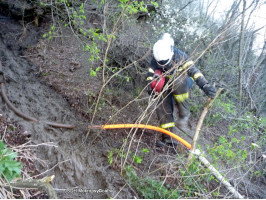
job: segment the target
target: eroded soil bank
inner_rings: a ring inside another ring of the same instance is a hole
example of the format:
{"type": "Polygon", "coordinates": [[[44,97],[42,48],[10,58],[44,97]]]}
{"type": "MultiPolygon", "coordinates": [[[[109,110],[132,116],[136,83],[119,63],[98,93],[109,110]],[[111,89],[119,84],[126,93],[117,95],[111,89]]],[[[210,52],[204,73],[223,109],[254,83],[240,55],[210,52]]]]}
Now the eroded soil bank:
{"type": "MultiPolygon", "coordinates": [[[[29,46],[35,45],[42,33],[40,27],[32,27],[26,30],[19,22],[4,16],[0,16],[0,58],[6,79],[5,87],[8,98],[16,107],[24,113],[38,119],[38,122],[29,122],[15,115],[0,97],[0,109],[3,116],[17,121],[31,136],[32,143],[38,145],[36,154],[40,161],[36,163],[37,167],[42,174],[42,176],[55,175],[53,186],[56,190],[60,198],[107,198],[114,197],[121,188],[123,184],[118,172],[111,169],[108,164],[106,156],[111,145],[122,145],[118,142],[110,142],[110,137],[99,137],[95,139],[96,132],[91,132],[86,141],[85,138],[87,131],[87,123],[85,119],[78,115],[65,99],[42,81],[39,74],[39,68],[29,63],[21,53],[29,46]],[[78,127],[74,129],[53,128],[44,123],[47,121],[70,124],[74,124],[78,127]]],[[[125,188],[119,194],[119,198],[132,198],[131,192],[125,188]]]]}
{"type": "MultiPolygon", "coordinates": [[[[125,184],[125,180],[120,176],[119,169],[109,165],[107,156],[110,150],[121,147],[126,136],[125,131],[121,132],[107,131],[100,134],[96,131],[91,131],[86,140],[86,136],[88,131],[87,126],[90,122],[85,115],[81,115],[74,102],[70,102],[69,97],[63,93],[79,96],[87,88],[92,99],[102,83],[87,75],[88,69],[79,65],[74,58],[70,49],[66,46],[42,45],[39,39],[45,31],[45,19],[39,28],[30,24],[25,25],[14,19],[4,16],[0,16],[0,58],[6,79],[5,87],[8,98],[22,112],[39,120],[38,122],[28,122],[14,114],[0,97],[0,113],[5,117],[17,122],[30,136],[31,143],[38,145],[36,152],[37,157],[36,164],[37,169],[43,174],[37,178],[45,176],[56,175],[52,183],[60,199],[61,198],[133,198],[139,195],[125,184]],[[74,129],[54,128],[47,125],[46,121],[61,123],[73,124],[77,127],[74,129]],[[38,44],[45,47],[42,54],[32,55],[36,52],[24,54],[25,50],[38,44]],[[79,89],[75,84],[80,84],[83,80],[86,87],[79,89]],[[69,73],[78,73],[66,83],[69,73]],[[41,65],[36,66],[28,60],[32,60],[41,65]],[[50,48],[54,48],[54,51],[46,52],[50,48]],[[52,69],[54,73],[46,76],[52,69]],[[49,64],[49,70],[44,68],[49,64]]],[[[140,133],[133,139],[138,141],[150,150],[150,158],[145,158],[148,164],[140,169],[148,172],[153,166],[158,172],[157,177],[165,177],[171,172],[175,172],[179,169],[175,164],[177,154],[166,152],[162,149],[155,149],[156,137],[152,134],[146,134],[142,137],[140,133]]],[[[242,181],[247,185],[241,186],[241,193],[250,195],[247,197],[260,198],[265,197],[264,182],[254,183],[247,180],[242,181]]],[[[125,113],[119,113],[119,123],[135,122],[138,110],[137,104],[129,107],[125,113]]],[[[106,102],[110,102],[109,109],[121,108],[119,99],[106,97],[106,102]]],[[[180,180],[170,178],[164,181],[180,184],[180,180]]],[[[103,111],[99,118],[105,121],[108,116],[104,116],[103,111]]],[[[200,141],[204,144],[210,141],[207,134],[206,141],[200,141]]],[[[184,160],[180,159],[177,164],[181,165],[184,160]]],[[[124,94],[123,101],[128,102],[124,97],[128,94],[124,94]]],[[[101,121],[95,121],[95,124],[101,124],[101,121]]],[[[222,130],[216,134],[223,135],[222,130]]],[[[116,98],[122,98],[117,93],[116,98]]]]}

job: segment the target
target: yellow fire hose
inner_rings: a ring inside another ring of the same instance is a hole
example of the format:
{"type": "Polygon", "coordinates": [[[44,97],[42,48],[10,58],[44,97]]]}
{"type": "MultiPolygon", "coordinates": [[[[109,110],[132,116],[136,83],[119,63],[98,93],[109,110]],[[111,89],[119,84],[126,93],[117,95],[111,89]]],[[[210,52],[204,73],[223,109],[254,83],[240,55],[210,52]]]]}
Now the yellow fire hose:
{"type": "Polygon", "coordinates": [[[113,129],[130,128],[139,128],[153,130],[158,131],[162,133],[166,134],[180,142],[184,145],[189,149],[191,149],[191,144],[187,142],[187,141],[175,134],[169,131],[162,128],[156,127],[156,126],[141,124],[112,124],[108,125],[103,125],[99,126],[99,125],[88,126],[89,129],[113,129]]]}
{"type": "MultiPolygon", "coordinates": [[[[190,144],[185,140],[173,133],[162,128],[156,127],[156,126],[141,124],[111,124],[109,125],[103,125],[99,126],[99,125],[88,126],[89,129],[111,129],[130,128],[137,128],[148,129],[158,131],[162,133],[166,134],[182,143],[184,145],[189,149],[191,150],[191,144],[190,144]]],[[[235,198],[239,199],[243,199],[244,197],[224,178],[209,162],[206,158],[202,156],[201,152],[197,149],[194,153],[203,164],[211,171],[213,175],[215,175],[218,180],[233,194],[235,198]]]]}
{"type": "MultiPolygon", "coordinates": [[[[132,128],[138,128],[154,130],[166,134],[180,142],[184,145],[189,149],[191,150],[192,146],[192,145],[187,142],[187,141],[175,134],[162,128],[156,127],[156,126],[141,124],[112,124],[108,125],[103,125],[99,126],[99,125],[88,126],[89,129],[111,129],[132,128]]],[[[196,149],[193,153],[197,156],[202,163],[215,175],[217,179],[221,181],[234,196],[236,198],[241,199],[245,198],[240,194],[239,194],[237,190],[227,181],[226,180],[207,160],[207,159],[202,156],[199,150],[196,149]]],[[[4,86],[4,76],[2,82],[0,76],[0,94],[2,94],[4,100],[13,111],[19,116],[27,120],[35,122],[39,121],[38,119],[28,116],[23,113],[14,107],[13,105],[8,99],[5,93],[4,86]]],[[[77,127],[74,125],[64,124],[49,122],[44,122],[47,124],[54,127],[61,128],[68,128],[72,129],[77,127]]],[[[0,72],[2,72],[2,68],[1,61],[0,62],[0,72]]],[[[0,73],[3,77],[3,72],[2,74],[0,73]]]]}

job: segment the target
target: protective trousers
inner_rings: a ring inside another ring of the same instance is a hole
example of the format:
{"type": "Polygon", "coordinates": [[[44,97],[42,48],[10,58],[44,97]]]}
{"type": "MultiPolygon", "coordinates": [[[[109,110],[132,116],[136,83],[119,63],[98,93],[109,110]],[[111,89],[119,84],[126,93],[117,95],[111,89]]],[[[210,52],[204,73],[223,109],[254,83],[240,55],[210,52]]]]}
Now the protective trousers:
{"type": "MultiPolygon", "coordinates": [[[[162,128],[167,129],[172,132],[176,134],[177,134],[177,130],[174,118],[174,107],[175,105],[178,110],[178,118],[177,125],[180,123],[187,123],[190,114],[188,101],[189,95],[189,91],[193,84],[193,80],[188,76],[184,76],[186,77],[181,77],[173,83],[173,86],[163,93],[156,111],[159,119],[161,129],[162,128]]],[[[167,139],[171,138],[167,135],[163,134],[163,140],[167,139]]]]}

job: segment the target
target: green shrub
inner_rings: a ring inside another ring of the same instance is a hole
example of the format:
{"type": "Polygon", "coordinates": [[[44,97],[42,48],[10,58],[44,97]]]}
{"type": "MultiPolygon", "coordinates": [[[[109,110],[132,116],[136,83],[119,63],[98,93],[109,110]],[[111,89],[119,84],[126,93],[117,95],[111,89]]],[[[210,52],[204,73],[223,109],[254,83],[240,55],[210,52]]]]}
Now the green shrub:
{"type": "Polygon", "coordinates": [[[180,196],[178,191],[171,189],[169,189],[164,186],[162,182],[154,180],[150,178],[146,177],[147,178],[142,178],[138,177],[134,169],[130,166],[126,166],[126,179],[130,185],[134,188],[135,188],[139,195],[145,199],[176,199],[180,196]]]}
{"type": "Polygon", "coordinates": [[[11,181],[13,178],[20,177],[21,169],[22,168],[21,163],[15,160],[17,157],[17,153],[14,152],[8,148],[6,146],[1,140],[0,142],[0,169],[1,177],[7,179],[5,180],[11,181]]]}
{"type": "Polygon", "coordinates": [[[189,166],[185,167],[180,166],[178,170],[180,176],[180,180],[179,181],[181,185],[181,187],[185,189],[185,191],[182,195],[189,198],[194,197],[196,197],[200,191],[206,191],[205,185],[206,181],[210,183],[211,179],[216,179],[210,174],[208,169],[202,166],[198,159],[194,156],[193,155],[193,160],[189,166]]]}
{"type": "Polygon", "coordinates": [[[233,138],[235,137],[228,139],[227,140],[225,136],[220,136],[219,140],[211,148],[208,144],[207,147],[208,152],[211,156],[213,161],[217,161],[220,160],[226,162],[227,164],[231,164],[242,163],[246,160],[247,156],[247,150],[243,150],[238,147],[241,146],[242,146],[245,139],[245,137],[242,137],[241,139],[233,138]]]}

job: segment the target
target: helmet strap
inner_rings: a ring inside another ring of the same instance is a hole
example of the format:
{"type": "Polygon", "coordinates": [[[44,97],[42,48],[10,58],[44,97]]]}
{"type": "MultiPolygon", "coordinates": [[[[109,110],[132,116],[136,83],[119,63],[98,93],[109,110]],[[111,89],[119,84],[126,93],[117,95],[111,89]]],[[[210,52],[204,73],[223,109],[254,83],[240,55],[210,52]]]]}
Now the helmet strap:
{"type": "Polygon", "coordinates": [[[173,61],[173,55],[168,61],[166,64],[162,65],[158,62],[156,61],[159,66],[164,69],[168,67],[167,66],[173,61]]]}

